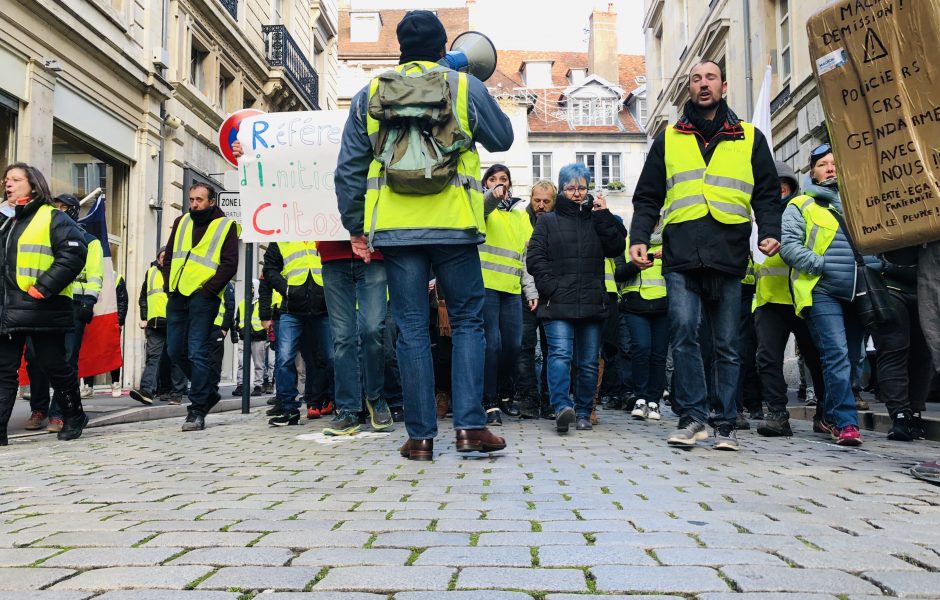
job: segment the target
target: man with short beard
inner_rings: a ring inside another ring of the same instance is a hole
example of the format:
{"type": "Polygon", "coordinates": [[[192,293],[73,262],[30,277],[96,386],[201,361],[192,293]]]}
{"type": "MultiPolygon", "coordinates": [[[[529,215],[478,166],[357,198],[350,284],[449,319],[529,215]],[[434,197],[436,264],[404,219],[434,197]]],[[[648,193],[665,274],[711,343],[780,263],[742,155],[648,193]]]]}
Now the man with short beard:
{"type": "Polygon", "coordinates": [[[632,262],[642,270],[653,266],[647,255],[650,236],[663,211],[663,270],[669,297],[669,317],[676,377],[674,407],[679,416],[678,429],[668,437],[669,444],[690,447],[708,437],[705,424],[709,419],[705,377],[699,338],[701,319],[708,319],[713,334],[715,358],[715,388],[722,408],[714,417],[715,449],[738,450],[734,429],[736,417],[735,395],[740,367],[736,338],[740,313],[741,281],[745,274],[749,257],[752,207],[758,222],[759,249],[769,257],[779,252],[781,207],[779,184],[772,155],[763,134],[751,124],[741,121],[722,99],[728,88],[723,70],[713,61],[703,60],[694,65],[688,78],[689,99],[678,122],[655,138],[635,191],[630,252],[632,262]]]}

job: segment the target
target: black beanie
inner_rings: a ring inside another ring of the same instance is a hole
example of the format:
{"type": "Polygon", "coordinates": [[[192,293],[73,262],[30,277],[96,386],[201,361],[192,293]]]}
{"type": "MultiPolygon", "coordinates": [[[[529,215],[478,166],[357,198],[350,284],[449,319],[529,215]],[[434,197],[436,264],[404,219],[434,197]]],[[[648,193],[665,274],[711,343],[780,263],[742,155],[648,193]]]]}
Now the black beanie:
{"type": "Polygon", "coordinates": [[[407,13],[397,27],[396,32],[400,48],[400,64],[420,60],[435,62],[441,58],[441,53],[445,48],[447,40],[446,30],[441,22],[433,12],[426,10],[412,10],[407,13]]]}

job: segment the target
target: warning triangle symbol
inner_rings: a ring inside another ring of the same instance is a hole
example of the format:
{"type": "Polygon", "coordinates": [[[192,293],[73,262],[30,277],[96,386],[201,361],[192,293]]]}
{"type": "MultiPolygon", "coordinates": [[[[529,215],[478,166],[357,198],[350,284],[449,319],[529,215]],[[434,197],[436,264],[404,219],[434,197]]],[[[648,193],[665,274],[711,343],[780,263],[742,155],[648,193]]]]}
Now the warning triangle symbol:
{"type": "Polygon", "coordinates": [[[888,53],[883,43],[874,31],[870,27],[867,31],[864,44],[865,48],[864,63],[870,63],[878,59],[886,57],[888,53]]]}

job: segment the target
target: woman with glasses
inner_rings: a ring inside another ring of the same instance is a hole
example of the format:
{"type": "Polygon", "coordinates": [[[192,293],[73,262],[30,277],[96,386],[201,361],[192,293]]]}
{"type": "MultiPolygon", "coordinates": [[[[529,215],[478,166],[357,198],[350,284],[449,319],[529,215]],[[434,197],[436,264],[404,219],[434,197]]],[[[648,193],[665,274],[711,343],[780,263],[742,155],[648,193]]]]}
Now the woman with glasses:
{"type": "Polygon", "coordinates": [[[0,446],[7,445],[7,427],[17,392],[19,368],[27,340],[31,341],[35,362],[48,377],[54,390],[53,400],[58,402],[63,414],[64,426],[58,433],[58,440],[71,440],[79,437],[88,420],[82,408],[78,378],[73,366],[66,358],[66,332],[74,328],[71,284],[84,267],[87,250],[82,232],[71,218],[54,207],[47,182],[39,170],[23,163],[15,163],[5,168],[3,180],[6,200],[0,208],[0,269],[0,420],[0,446]]]}
{"type": "Polygon", "coordinates": [[[523,309],[522,296],[524,292],[529,311],[538,306],[538,297],[532,278],[524,269],[526,246],[533,230],[526,211],[512,209],[521,199],[511,197],[512,182],[509,169],[503,164],[494,164],[484,172],[484,217],[486,221],[486,239],[479,249],[485,293],[483,316],[486,345],[484,364],[484,393],[483,400],[488,425],[502,425],[501,412],[516,418],[522,414],[513,401],[509,382],[519,354],[522,339],[523,309]]]}
{"type": "Polygon", "coordinates": [[[810,334],[819,352],[825,382],[824,419],[821,425],[839,445],[856,446],[861,444],[856,404],[851,385],[852,368],[859,360],[863,330],[852,304],[855,297],[857,267],[854,246],[844,221],[833,153],[829,144],[823,144],[811,152],[809,173],[811,181],[802,194],[790,200],[782,216],[782,241],[781,256],[792,269],[791,284],[796,312],[806,319],[810,334]]]}
{"type": "Polygon", "coordinates": [[[576,429],[592,430],[590,416],[598,372],[598,360],[603,322],[610,309],[604,283],[604,258],[622,256],[625,250],[626,228],[608,209],[602,193],[595,196],[587,194],[592,175],[586,166],[576,163],[564,166],[559,173],[560,192],[556,200],[554,211],[539,218],[528,247],[527,268],[534,278],[539,294],[538,316],[542,320],[548,344],[548,383],[550,399],[556,414],[556,428],[559,433],[567,433],[570,425],[577,420],[576,429]],[[577,369],[574,405],[569,398],[572,362],[577,369]]]}

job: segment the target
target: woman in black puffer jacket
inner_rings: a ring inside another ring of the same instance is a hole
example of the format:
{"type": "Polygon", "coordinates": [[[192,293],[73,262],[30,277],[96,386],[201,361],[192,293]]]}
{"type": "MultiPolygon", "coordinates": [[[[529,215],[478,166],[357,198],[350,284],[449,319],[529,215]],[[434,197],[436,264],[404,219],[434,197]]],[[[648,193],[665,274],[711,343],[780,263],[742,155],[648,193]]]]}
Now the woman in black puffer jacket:
{"type": "Polygon", "coordinates": [[[39,170],[22,163],[14,163],[6,168],[4,175],[5,201],[0,219],[0,385],[0,446],[7,443],[6,427],[14,404],[18,383],[18,372],[27,338],[31,338],[37,363],[49,377],[63,415],[64,426],[58,434],[60,441],[78,438],[88,420],[82,409],[77,374],[66,358],[65,333],[73,328],[74,319],[70,285],[84,267],[87,252],[83,233],[71,218],[53,207],[48,185],[39,170]]]}
{"type": "Polygon", "coordinates": [[[603,196],[593,197],[587,193],[591,173],[583,164],[577,163],[562,167],[559,176],[559,192],[553,212],[545,215],[538,220],[527,250],[527,269],[534,277],[540,300],[538,315],[543,321],[549,348],[547,372],[551,402],[556,414],[556,428],[559,433],[566,433],[571,423],[577,418],[577,429],[591,429],[590,413],[598,372],[598,358],[603,321],[610,309],[604,283],[604,258],[624,255],[626,231],[621,222],[607,209],[603,196]],[[578,369],[574,407],[568,396],[572,361],[578,369]]]}

